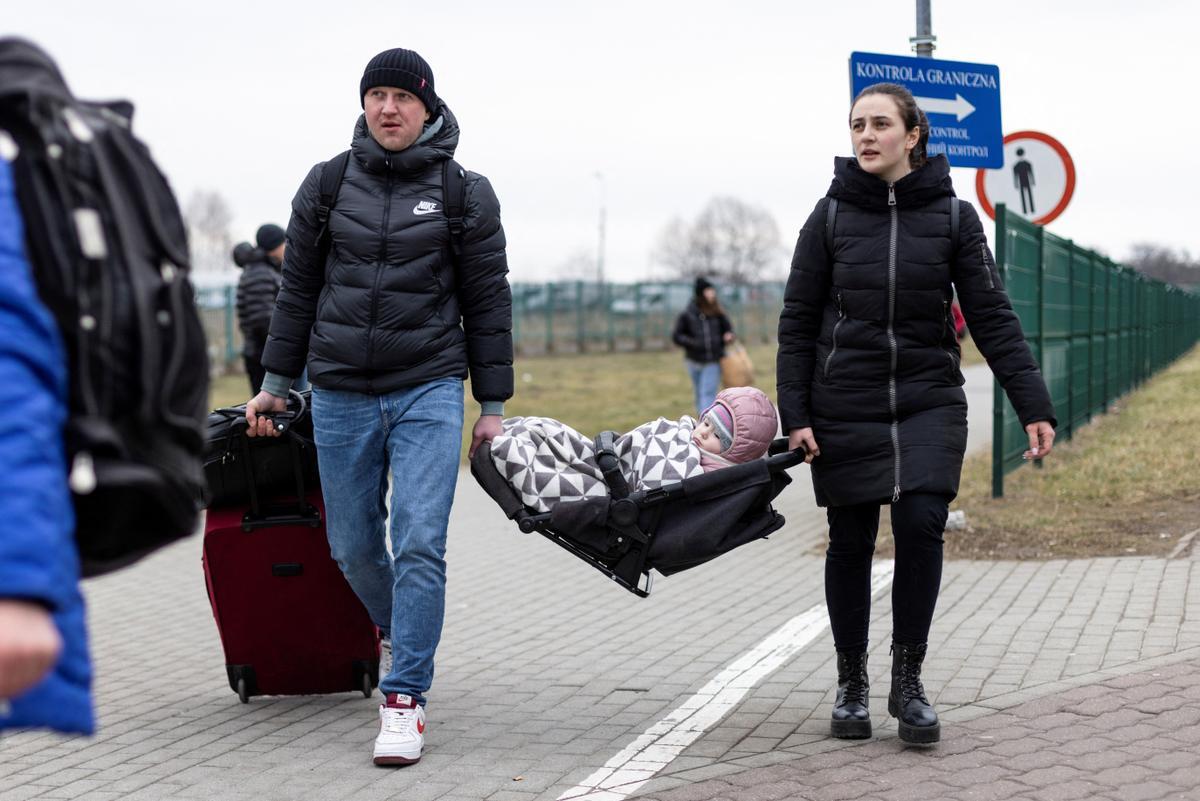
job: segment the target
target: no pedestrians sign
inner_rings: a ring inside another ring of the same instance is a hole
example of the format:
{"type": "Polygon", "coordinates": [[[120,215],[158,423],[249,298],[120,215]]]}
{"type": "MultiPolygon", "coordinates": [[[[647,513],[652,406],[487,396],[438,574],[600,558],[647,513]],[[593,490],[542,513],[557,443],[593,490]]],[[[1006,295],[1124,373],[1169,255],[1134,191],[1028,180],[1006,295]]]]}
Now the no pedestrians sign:
{"type": "Polygon", "coordinates": [[[1004,162],[1001,169],[980,169],[976,175],[976,191],[983,209],[993,220],[995,216],[994,205],[999,202],[1005,203],[1008,209],[1037,224],[1044,225],[1055,219],[1064,211],[1072,197],[1076,179],[1074,163],[1066,148],[1055,138],[1039,131],[1018,131],[1005,136],[1003,140],[1004,162]]]}
{"type": "Polygon", "coordinates": [[[852,98],[869,85],[885,82],[902,84],[911,91],[930,121],[929,155],[944,154],[953,167],[999,168],[1003,163],[999,70],[997,66],[935,59],[855,52],[850,57],[851,92],[852,98]]]}

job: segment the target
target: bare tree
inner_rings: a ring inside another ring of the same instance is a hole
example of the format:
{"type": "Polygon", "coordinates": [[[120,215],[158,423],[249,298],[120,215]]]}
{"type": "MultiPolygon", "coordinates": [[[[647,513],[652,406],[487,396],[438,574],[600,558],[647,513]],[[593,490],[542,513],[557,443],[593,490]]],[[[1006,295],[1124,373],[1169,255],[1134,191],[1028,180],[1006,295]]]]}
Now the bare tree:
{"type": "Polygon", "coordinates": [[[661,230],[651,255],[652,261],[663,266],[671,276],[691,276],[699,273],[694,272],[690,250],[691,229],[681,218],[675,217],[661,230]]]}
{"type": "Polygon", "coordinates": [[[569,253],[554,269],[554,280],[572,280],[595,281],[597,277],[597,264],[595,252],[585,247],[577,247],[569,253]]]}
{"type": "Polygon", "coordinates": [[[653,258],[678,278],[690,278],[700,275],[716,277],[735,284],[743,284],[761,280],[769,275],[781,252],[781,242],[778,227],[769,212],[730,196],[719,196],[711,199],[690,226],[676,217],[661,231],[653,258]]]}
{"type": "Polygon", "coordinates": [[[218,191],[196,190],[189,198],[184,208],[184,216],[188,231],[193,267],[196,271],[221,271],[231,266],[232,235],[230,230],[233,218],[232,210],[223,196],[218,191]]]}
{"type": "Polygon", "coordinates": [[[1184,250],[1180,251],[1153,243],[1139,243],[1132,246],[1131,255],[1127,261],[1128,265],[1148,276],[1166,282],[1186,286],[1200,285],[1200,261],[1193,260],[1188,251],[1184,250]]]}

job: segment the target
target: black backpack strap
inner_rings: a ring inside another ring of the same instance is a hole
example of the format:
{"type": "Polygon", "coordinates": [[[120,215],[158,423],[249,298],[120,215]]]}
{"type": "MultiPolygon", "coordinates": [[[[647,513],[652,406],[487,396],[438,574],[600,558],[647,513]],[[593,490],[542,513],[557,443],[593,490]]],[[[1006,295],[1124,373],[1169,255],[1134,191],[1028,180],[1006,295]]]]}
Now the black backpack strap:
{"type": "Polygon", "coordinates": [[[834,237],[836,217],[838,208],[838,199],[830,197],[828,200],[825,225],[825,240],[828,253],[831,259],[834,253],[834,237]]]}
{"type": "Polygon", "coordinates": [[[960,238],[960,201],[955,197],[951,195],[950,216],[950,236],[952,249],[951,256],[952,261],[956,257],[959,250],[960,238]]]}
{"type": "Polygon", "coordinates": [[[464,168],[451,158],[443,161],[443,201],[444,211],[450,235],[451,254],[456,262],[461,254],[465,212],[466,177],[464,168]]]}
{"type": "Polygon", "coordinates": [[[316,219],[318,226],[318,236],[315,244],[318,249],[320,265],[324,265],[330,248],[329,218],[337,198],[352,151],[348,150],[339,154],[327,162],[320,177],[318,206],[316,210],[316,219]]]}

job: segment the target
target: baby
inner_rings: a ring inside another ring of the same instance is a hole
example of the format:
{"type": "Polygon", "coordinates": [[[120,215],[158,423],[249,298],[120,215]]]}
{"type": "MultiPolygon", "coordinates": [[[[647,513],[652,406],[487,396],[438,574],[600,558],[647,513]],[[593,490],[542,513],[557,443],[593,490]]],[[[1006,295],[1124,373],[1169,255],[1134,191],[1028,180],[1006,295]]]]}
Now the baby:
{"type": "MultiPolygon", "coordinates": [[[[723,390],[698,421],[687,415],[675,421],[660,417],[615,438],[614,449],[621,462],[622,471],[631,489],[653,489],[719,468],[754,460],[764,456],[779,427],[774,406],[762,391],[748,386],[723,390]]],[[[490,453],[495,467],[520,496],[524,505],[545,513],[561,502],[608,495],[607,486],[596,462],[593,440],[559,421],[541,416],[504,419],[503,433],[492,441],[490,453]]]]}
{"type": "Polygon", "coordinates": [[[702,413],[692,432],[691,439],[701,451],[701,465],[706,472],[718,468],[752,461],[765,455],[778,429],[778,420],[775,409],[766,394],[754,387],[737,387],[724,390],[718,394],[713,404],[702,413]]]}

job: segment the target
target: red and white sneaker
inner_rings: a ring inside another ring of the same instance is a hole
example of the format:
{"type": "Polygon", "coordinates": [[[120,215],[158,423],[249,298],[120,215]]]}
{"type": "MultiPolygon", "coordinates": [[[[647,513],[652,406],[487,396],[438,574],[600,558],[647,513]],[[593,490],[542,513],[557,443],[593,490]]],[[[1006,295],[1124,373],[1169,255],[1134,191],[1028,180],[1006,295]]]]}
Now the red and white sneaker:
{"type": "Polygon", "coordinates": [[[374,744],[374,764],[388,766],[414,764],[421,759],[423,744],[423,736],[426,724],[424,708],[409,695],[387,694],[386,702],[379,707],[380,717],[380,731],[374,744]]]}

